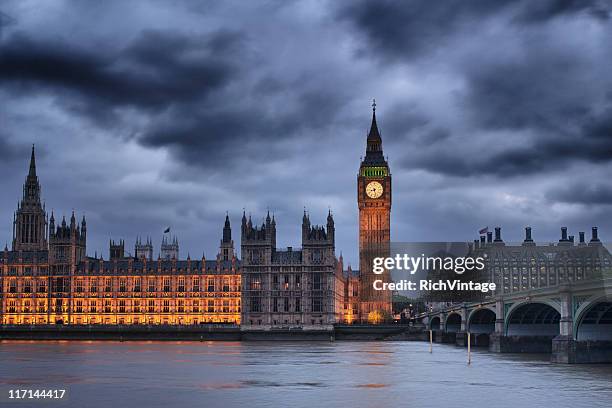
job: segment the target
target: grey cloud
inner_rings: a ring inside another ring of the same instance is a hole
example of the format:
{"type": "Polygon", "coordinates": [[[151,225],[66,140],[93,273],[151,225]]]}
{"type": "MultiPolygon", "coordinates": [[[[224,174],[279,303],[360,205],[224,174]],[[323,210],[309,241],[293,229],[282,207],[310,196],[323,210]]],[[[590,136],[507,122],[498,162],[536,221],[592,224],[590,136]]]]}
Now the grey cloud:
{"type": "Polygon", "coordinates": [[[597,204],[612,205],[612,187],[608,185],[598,183],[594,184],[589,180],[587,179],[580,183],[575,183],[565,186],[558,187],[546,193],[547,199],[553,202],[559,202],[573,204],[583,204],[588,205],[597,204]]]}
{"type": "Polygon", "coordinates": [[[2,48],[3,57],[0,61],[0,85],[17,87],[21,90],[36,93],[48,90],[52,92],[66,92],[74,95],[88,107],[81,111],[88,113],[92,119],[99,120],[100,113],[122,107],[133,107],[140,109],[157,111],[166,108],[171,104],[199,100],[231,81],[237,68],[227,61],[227,51],[236,48],[241,40],[240,34],[222,31],[203,37],[192,37],[173,32],[145,30],[135,41],[122,50],[91,49],[82,45],[74,46],[65,41],[37,40],[24,33],[16,33],[6,40],[2,48]]]}

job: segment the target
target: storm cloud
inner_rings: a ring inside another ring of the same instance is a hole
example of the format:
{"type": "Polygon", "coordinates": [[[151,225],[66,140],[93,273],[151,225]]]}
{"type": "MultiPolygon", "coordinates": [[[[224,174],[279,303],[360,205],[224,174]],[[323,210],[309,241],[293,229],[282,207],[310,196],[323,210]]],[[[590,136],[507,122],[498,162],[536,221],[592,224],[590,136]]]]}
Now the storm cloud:
{"type": "Polygon", "coordinates": [[[299,223],[305,206],[314,222],[323,223],[330,206],[336,217],[338,248],[355,265],[357,258],[356,174],[371,119],[370,100],[376,97],[378,122],[394,178],[393,239],[400,241],[439,240],[469,240],[484,225],[502,225],[506,239],[520,239],[522,227],[531,224],[543,240],[556,236],[560,223],[576,230],[600,224],[603,239],[612,227],[606,212],[610,203],[609,173],[612,169],[612,50],[609,46],[612,30],[608,1],[418,1],[268,2],[264,3],[183,1],[169,4],[152,0],[129,2],[110,1],[93,5],[72,1],[36,4],[25,1],[7,1],[1,8],[14,22],[3,29],[0,45],[0,167],[5,177],[0,210],[4,217],[0,233],[10,243],[11,217],[27,167],[28,153],[32,143],[37,145],[39,173],[47,206],[57,213],[84,212],[89,220],[89,252],[105,252],[108,239],[151,235],[158,245],[162,230],[170,225],[181,241],[182,255],[215,254],[225,212],[232,216],[235,242],[239,241],[238,223],[244,207],[258,223],[268,209],[277,215],[280,245],[299,245],[299,223]]]}

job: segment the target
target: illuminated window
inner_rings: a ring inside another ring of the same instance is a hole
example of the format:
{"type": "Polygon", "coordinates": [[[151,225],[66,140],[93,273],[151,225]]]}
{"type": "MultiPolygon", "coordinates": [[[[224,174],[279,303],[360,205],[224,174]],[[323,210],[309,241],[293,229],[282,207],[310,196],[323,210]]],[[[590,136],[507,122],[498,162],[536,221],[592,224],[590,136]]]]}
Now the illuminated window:
{"type": "Polygon", "coordinates": [[[193,278],[192,286],[192,290],[195,292],[199,292],[200,290],[200,282],[199,278],[193,278]]]}

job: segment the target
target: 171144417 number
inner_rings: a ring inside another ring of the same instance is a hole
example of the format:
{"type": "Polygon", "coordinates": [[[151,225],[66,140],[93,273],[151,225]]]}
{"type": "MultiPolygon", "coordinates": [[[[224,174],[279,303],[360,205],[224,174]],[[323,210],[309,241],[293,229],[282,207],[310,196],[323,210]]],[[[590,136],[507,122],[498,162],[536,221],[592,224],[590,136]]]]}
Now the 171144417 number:
{"type": "Polygon", "coordinates": [[[66,393],[66,389],[9,389],[8,394],[9,399],[63,399],[66,393]]]}

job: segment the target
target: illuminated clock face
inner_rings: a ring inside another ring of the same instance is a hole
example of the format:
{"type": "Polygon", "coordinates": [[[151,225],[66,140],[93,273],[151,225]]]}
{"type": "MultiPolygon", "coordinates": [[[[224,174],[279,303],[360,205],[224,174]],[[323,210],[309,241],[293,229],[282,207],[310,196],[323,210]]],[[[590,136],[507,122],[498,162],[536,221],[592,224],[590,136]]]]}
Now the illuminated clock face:
{"type": "Polygon", "coordinates": [[[380,197],[383,193],[383,186],[377,181],[373,181],[369,183],[368,183],[366,187],[366,193],[368,197],[375,199],[380,197]]]}

